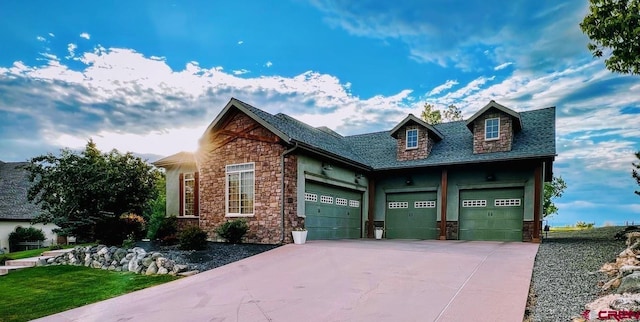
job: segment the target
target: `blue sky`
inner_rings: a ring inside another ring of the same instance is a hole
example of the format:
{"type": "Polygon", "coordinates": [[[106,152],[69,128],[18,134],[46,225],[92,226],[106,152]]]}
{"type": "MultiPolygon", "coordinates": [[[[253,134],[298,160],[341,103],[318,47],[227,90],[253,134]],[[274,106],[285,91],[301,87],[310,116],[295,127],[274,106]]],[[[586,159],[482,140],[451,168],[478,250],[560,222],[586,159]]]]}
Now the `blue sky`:
{"type": "Polygon", "coordinates": [[[195,150],[198,138],[232,95],[274,114],[281,111],[315,126],[325,125],[345,135],[390,129],[409,113],[419,114],[425,101],[441,108],[455,103],[467,118],[492,99],[518,111],[557,106],[557,156],[554,171],[569,183],[564,196],[557,201],[561,212],[550,219],[552,224],[563,225],[582,220],[600,225],[630,221],[640,222],[640,198],[632,192],[638,188],[630,175],[633,152],[640,149],[640,76],[623,76],[606,71],[602,61],[593,59],[585,47],[588,41],[577,26],[587,11],[587,1],[345,1],[238,1],[106,1],[102,3],[39,1],[0,1],[0,161],[20,161],[65,147],[81,148],[91,136],[104,151],[114,148],[146,156],[151,160],[183,150],[195,150]]]}

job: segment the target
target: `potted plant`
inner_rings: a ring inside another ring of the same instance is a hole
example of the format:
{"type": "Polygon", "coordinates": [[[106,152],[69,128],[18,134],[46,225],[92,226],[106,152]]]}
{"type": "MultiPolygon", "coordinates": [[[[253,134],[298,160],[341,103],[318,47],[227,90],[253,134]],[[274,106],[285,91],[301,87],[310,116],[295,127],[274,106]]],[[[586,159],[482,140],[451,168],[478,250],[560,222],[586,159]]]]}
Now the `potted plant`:
{"type": "Polygon", "coordinates": [[[375,227],[375,231],[374,229],[375,235],[375,239],[382,239],[383,234],[384,230],[384,228],[382,227],[375,227]]]}
{"type": "Polygon", "coordinates": [[[303,227],[297,227],[292,231],[293,241],[294,239],[294,244],[304,244],[306,241],[308,231],[303,227]]]}

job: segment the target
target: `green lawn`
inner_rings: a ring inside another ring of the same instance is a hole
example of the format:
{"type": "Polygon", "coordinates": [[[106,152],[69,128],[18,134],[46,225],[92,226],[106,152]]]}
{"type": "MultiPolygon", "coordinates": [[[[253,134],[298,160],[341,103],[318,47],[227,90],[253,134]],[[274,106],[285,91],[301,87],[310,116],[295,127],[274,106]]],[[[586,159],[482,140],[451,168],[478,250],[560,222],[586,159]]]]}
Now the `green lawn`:
{"type": "Polygon", "coordinates": [[[12,272],[5,276],[0,277],[0,321],[25,321],[49,315],[149,287],[171,281],[178,278],[168,275],[156,276],[148,276],[129,273],[115,272],[76,266],[59,265],[31,268],[12,272]]]}
{"type": "MultiPolygon", "coordinates": [[[[623,226],[608,226],[606,227],[598,227],[594,228],[578,229],[574,227],[552,227],[550,232],[548,234],[548,238],[585,238],[608,239],[613,239],[614,235],[626,228],[623,226]]],[[[543,236],[545,235],[543,231],[543,236]]]]}

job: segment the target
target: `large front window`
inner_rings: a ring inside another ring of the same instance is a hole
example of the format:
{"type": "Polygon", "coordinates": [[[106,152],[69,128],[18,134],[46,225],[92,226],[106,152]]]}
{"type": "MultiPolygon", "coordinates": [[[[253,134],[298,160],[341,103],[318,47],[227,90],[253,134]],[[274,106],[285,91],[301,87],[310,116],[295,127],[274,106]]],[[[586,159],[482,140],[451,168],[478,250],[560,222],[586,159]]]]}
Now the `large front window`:
{"type": "Polygon", "coordinates": [[[254,163],[243,163],[245,164],[226,165],[226,216],[253,216],[254,212],[254,184],[255,180],[254,163]]]}
{"type": "Polygon", "coordinates": [[[485,140],[494,140],[499,139],[499,124],[500,119],[498,118],[492,118],[490,119],[486,119],[485,122],[485,140]]]}

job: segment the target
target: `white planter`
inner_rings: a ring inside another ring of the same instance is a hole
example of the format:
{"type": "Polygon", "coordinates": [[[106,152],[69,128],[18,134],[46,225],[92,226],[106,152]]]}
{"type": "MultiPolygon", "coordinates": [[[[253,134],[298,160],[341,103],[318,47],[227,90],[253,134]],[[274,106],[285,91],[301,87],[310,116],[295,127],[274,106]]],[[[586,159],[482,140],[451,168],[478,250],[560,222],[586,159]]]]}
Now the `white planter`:
{"type": "Polygon", "coordinates": [[[376,228],[375,231],[375,239],[382,239],[383,233],[384,230],[381,228],[376,228]]]}
{"type": "Polygon", "coordinates": [[[294,244],[304,244],[306,241],[307,235],[307,231],[305,230],[303,231],[292,231],[293,241],[294,239],[294,244]]]}

